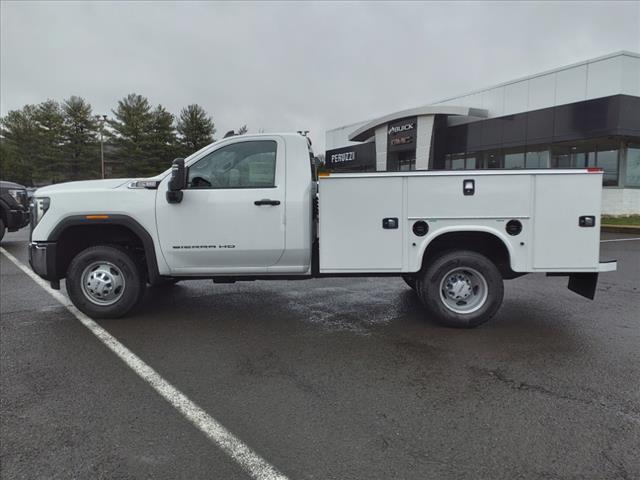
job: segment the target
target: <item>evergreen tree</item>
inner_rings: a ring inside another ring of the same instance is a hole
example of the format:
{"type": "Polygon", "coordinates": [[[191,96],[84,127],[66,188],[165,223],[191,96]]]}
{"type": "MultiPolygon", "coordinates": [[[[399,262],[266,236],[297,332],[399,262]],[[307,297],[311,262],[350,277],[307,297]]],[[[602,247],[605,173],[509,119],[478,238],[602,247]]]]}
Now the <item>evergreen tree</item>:
{"type": "Polygon", "coordinates": [[[39,184],[46,183],[54,183],[66,179],[65,170],[63,149],[65,128],[64,123],[65,118],[59,103],[53,100],[47,100],[37,106],[34,113],[34,117],[38,127],[38,146],[36,155],[33,158],[33,173],[34,181],[39,184]]]}
{"type": "Polygon", "coordinates": [[[39,128],[36,119],[37,106],[32,105],[26,105],[20,110],[12,110],[1,120],[2,166],[2,179],[10,179],[26,185],[33,185],[34,157],[38,155],[39,145],[39,128]]]}
{"type": "Polygon", "coordinates": [[[5,139],[0,136],[0,179],[14,182],[26,185],[30,185],[31,179],[31,173],[29,167],[23,163],[19,157],[15,148],[5,139]]]}
{"type": "Polygon", "coordinates": [[[148,163],[150,156],[148,149],[150,143],[154,117],[148,100],[140,95],[133,93],[119,101],[116,109],[112,111],[115,118],[108,122],[113,131],[110,135],[116,150],[115,154],[117,159],[116,173],[129,177],[142,176],[150,170],[148,163]]]}
{"type": "Polygon", "coordinates": [[[64,149],[68,180],[76,180],[98,178],[100,169],[99,146],[97,139],[97,123],[92,114],[92,106],[82,98],[77,96],[72,96],[64,102],[62,108],[64,116],[64,149]]]}
{"type": "Polygon", "coordinates": [[[147,171],[143,172],[144,175],[149,176],[157,175],[171,166],[171,162],[176,155],[176,134],[174,124],[174,116],[165,109],[162,105],[158,105],[152,113],[151,128],[148,151],[151,160],[147,164],[147,171]]]}
{"type": "Polygon", "coordinates": [[[216,131],[213,120],[211,118],[202,107],[196,104],[192,104],[181,110],[177,125],[177,130],[180,135],[180,143],[182,154],[186,155],[190,154],[211,143],[214,141],[213,135],[216,131]]]}

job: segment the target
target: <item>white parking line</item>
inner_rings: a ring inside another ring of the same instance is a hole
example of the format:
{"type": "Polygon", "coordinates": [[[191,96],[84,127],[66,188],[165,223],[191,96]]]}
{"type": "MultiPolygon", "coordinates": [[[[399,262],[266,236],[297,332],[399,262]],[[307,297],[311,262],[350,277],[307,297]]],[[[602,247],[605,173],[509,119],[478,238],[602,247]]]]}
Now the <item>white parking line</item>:
{"type": "Polygon", "coordinates": [[[236,462],[251,476],[255,479],[266,480],[287,480],[287,477],[270,464],[180,391],[159,375],[156,371],[123,345],[114,337],[90,318],[75,308],[63,294],[53,289],[42,279],[5,249],[0,246],[0,251],[19,268],[60,303],[101,341],[108,348],[114,353],[129,367],[187,419],[236,462]]]}
{"type": "Polygon", "coordinates": [[[628,238],[616,239],[602,240],[599,242],[603,243],[614,242],[633,241],[637,241],[640,240],[640,237],[635,237],[637,238],[628,238]]]}

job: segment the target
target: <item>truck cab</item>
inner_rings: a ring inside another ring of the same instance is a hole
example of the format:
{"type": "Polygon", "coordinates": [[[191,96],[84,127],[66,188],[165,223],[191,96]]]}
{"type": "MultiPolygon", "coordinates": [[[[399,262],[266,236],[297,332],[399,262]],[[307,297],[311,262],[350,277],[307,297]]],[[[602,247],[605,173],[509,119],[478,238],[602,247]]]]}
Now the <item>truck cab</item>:
{"type": "Polygon", "coordinates": [[[192,276],[230,274],[239,275],[310,274],[311,256],[313,182],[311,174],[309,148],[305,138],[291,134],[234,137],[219,143],[186,162],[186,179],[180,203],[167,203],[170,175],[161,181],[155,198],[158,242],[168,270],[162,273],[192,276]]]}
{"type": "Polygon", "coordinates": [[[437,172],[423,171],[325,175],[314,179],[313,157],[307,137],[297,134],[238,135],[214,143],[184,159],[176,159],[170,169],[153,178],[73,182],[39,189],[33,199],[30,262],[34,271],[58,288],[63,277],[72,302],[89,316],[108,318],[124,316],[141,302],[146,287],[183,280],[209,278],[216,283],[248,280],[305,279],[330,276],[401,276],[423,302],[428,317],[452,327],[474,327],[492,318],[503,300],[503,280],[536,271],[569,276],[569,289],[593,299],[599,272],[614,270],[616,265],[599,262],[601,169],[437,172]],[[553,206],[565,205],[561,213],[553,206]]]}

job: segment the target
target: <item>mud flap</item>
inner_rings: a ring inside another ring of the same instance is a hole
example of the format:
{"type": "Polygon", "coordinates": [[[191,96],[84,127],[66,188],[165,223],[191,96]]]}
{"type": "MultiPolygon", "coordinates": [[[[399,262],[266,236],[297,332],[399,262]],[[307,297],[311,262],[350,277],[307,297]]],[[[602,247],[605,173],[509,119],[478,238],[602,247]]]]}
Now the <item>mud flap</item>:
{"type": "Polygon", "coordinates": [[[598,280],[598,273],[571,273],[569,276],[568,289],[582,296],[592,300],[594,299],[598,280]]]}

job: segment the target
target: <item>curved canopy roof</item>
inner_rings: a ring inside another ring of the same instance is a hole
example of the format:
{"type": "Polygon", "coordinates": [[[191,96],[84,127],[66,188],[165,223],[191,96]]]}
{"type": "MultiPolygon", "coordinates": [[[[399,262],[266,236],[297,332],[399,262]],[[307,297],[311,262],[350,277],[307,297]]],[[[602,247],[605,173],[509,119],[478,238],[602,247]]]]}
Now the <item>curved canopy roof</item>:
{"type": "Polygon", "coordinates": [[[485,118],[488,116],[487,110],[474,108],[442,105],[433,105],[414,108],[400,111],[383,116],[373,120],[362,126],[349,135],[349,141],[365,141],[374,136],[376,128],[394,121],[409,117],[418,116],[443,114],[444,115],[455,115],[485,118]]]}

